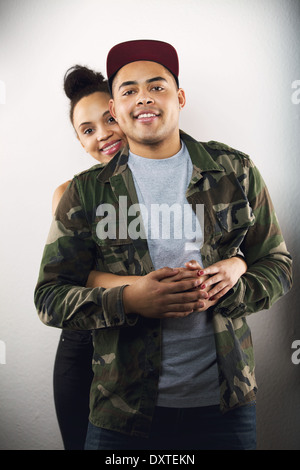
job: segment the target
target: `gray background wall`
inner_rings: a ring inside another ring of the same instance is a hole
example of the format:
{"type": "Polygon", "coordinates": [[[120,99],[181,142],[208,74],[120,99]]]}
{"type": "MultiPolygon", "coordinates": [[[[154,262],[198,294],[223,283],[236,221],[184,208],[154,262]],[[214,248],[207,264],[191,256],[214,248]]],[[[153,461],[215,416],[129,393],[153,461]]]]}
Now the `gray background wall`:
{"type": "Polygon", "coordinates": [[[300,134],[299,129],[300,95],[292,86],[300,77],[299,31],[300,19],[300,0],[210,0],[115,0],[111,2],[90,0],[0,0],[0,194],[1,228],[0,232],[1,288],[0,319],[0,449],[63,449],[54,409],[52,385],[53,364],[60,331],[44,326],[38,319],[33,303],[33,294],[42,253],[51,220],[51,197],[56,186],[94,163],[76,140],[68,119],[68,103],[62,91],[62,77],[69,66],[79,63],[105,72],[105,61],[108,50],[116,43],[130,39],[151,38],[169,41],[177,48],[180,59],[180,82],[187,94],[187,105],[181,115],[181,128],[200,140],[219,140],[250,154],[267,182],[288,246],[294,257],[295,285],[292,292],[269,310],[249,317],[255,345],[259,388],[258,401],[258,436],[260,449],[300,449],[300,366],[292,362],[292,342],[300,339],[299,304],[299,174],[300,134]]]}

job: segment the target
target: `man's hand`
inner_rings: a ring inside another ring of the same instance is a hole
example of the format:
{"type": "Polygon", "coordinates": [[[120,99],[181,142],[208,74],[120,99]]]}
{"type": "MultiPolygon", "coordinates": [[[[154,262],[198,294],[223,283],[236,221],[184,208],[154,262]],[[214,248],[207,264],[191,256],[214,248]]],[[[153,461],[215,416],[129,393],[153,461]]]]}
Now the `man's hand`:
{"type": "Polygon", "coordinates": [[[186,269],[173,269],[165,267],[155,271],[138,279],[134,284],[124,288],[123,295],[123,305],[126,314],[135,313],[148,318],[161,318],[184,317],[195,311],[201,309],[204,305],[203,299],[207,294],[197,288],[201,285],[201,280],[197,275],[185,277],[186,269]],[[171,278],[177,276],[176,282],[172,281],[168,282],[166,278],[171,278]]]}

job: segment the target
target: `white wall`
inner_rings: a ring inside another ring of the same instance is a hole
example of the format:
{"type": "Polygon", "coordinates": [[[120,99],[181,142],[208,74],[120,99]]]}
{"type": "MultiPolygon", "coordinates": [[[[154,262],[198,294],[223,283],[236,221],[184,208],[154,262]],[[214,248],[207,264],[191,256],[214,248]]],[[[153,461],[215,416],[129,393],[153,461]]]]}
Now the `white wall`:
{"type": "Polygon", "coordinates": [[[292,342],[300,339],[299,304],[299,172],[300,136],[299,127],[300,105],[292,102],[292,83],[300,78],[299,42],[300,0],[116,0],[109,2],[98,0],[0,0],[0,131],[0,198],[1,228],[0,232],[1,294],[0,339],[1,343],[0,372],[0,449],[63,449],[54,410],[52,386],[53,363],[60,331],[44,326],[38,319],[33,303],[33,292],[37,278],[42,252],[50,223],[52,193],[57,185],[94,163],[76,140],[68,119],[68,103],[62,91],[62,80],[66,69],[78,62],[104,72],[107,52],[116,43],[131,39],[144,38],[167,40],[177,48],[180,59],[180,84],[186,91],[188,103],[182,114],[181,127],[200,140],[219,140],[250,154],[267,182],[290,250],[295,260],[295,288],[269,311],[253,315],[250,319],[256,351],[257,375],[260,389],[258,396],[258,427],[259,449],[300,449],[300,365],[291,363],[292,342]]]}

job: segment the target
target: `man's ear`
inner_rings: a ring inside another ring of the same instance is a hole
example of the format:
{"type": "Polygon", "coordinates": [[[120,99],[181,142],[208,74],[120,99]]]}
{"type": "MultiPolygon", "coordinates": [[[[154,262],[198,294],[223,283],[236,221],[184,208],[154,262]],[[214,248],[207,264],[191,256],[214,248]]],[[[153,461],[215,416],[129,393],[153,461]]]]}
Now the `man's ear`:
{"type": "Polygon", "coordinates": [[[109,101],[109,110],[111,115],[115,120],[117,122],[115,110],[114,101],[115,100],[111,99],[109,101]]]}
{"type": "Polygon", "coordinates": [[[181,87],[180,89],[179,87],[178,92],[179,108],[181,109],[185,106],[186,102],[186,98],[184,90],[181,87]]]}

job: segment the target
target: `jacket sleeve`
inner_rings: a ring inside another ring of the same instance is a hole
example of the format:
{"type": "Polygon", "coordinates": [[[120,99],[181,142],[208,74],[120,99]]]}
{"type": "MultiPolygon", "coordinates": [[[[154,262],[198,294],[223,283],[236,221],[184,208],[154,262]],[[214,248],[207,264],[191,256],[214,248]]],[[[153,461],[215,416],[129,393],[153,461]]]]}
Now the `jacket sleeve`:
{"type": "Polygon", "coordinates": [[[246,188],[247,197],[255,217],[255,222],[249,229],[241,244],[240,249],[244,256],[248,266],[247,272],[239,279],[237,283],[217,305],[215,311],[233,319],[262,310],[270,308],[277,300],[288,292],[292,286],[292,260],[284,241],[268,190],[258,170],[249,159],[249,181],[246,188]]]}
{"type": "Polygon", "coordinates": [[[75,180],[73,180],[61,199],[52,223],[42,258],[38,281],[34,293],[34,301],[40,320],[47,325],[66,329],[87,330],[125,325],[126,321],[122,303],[122,293],[124,286],[109,289],[85,287],[88,276],[95,264],[95,254],[97,248],[92,238],[92,234],[83,209],[76,186],[75,180]]]}

